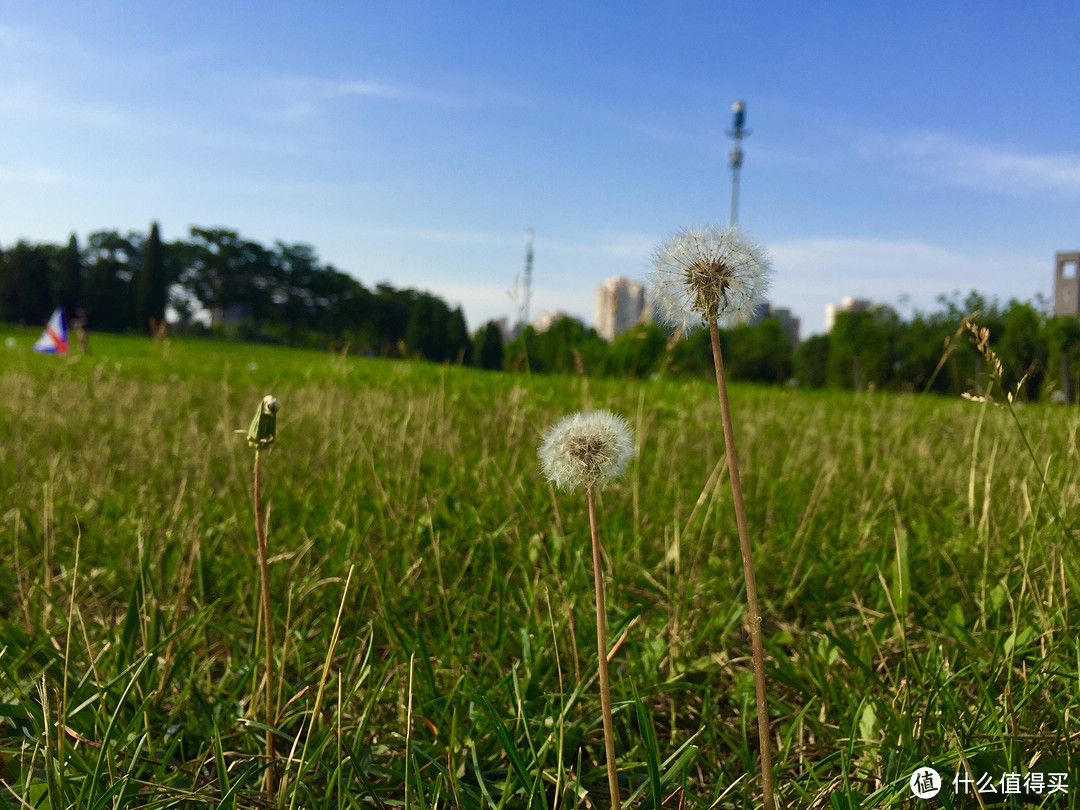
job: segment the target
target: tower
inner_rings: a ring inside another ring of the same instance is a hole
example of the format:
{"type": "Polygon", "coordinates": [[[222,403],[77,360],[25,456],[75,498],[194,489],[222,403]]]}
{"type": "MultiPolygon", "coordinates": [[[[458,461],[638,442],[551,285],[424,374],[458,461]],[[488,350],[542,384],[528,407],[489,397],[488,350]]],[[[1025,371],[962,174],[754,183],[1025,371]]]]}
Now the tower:
{"type": "Polygon", "coordinates": [[[730,164],[732,168],[732,183],[729,225],[735,225],[737,220],[739,178],[743,155],[741,147],[741,139],[751,134],[750,130],[745,129],[745,101],[737,100],[732,104],[733,120],[733,128],[726,133],[734,139],[735,144],[730,153],[730,164]]]}
{"type": "Polygon", "coordinates": [[[1080,250],[1071,252],[1058,252],[1055,257],[1054,308],[1054,314],[1058,316],[1065,315],[1076,315],[1080,310],[1080,250]]]}
{"type": "Polygon", "coordinates": [[[532,291],[533,246],[534,232],[531,228],[527,230],[527,240],[524,273],[524,309],[522,322],[525,326],[530,323],[529,309],[532,291]]]}

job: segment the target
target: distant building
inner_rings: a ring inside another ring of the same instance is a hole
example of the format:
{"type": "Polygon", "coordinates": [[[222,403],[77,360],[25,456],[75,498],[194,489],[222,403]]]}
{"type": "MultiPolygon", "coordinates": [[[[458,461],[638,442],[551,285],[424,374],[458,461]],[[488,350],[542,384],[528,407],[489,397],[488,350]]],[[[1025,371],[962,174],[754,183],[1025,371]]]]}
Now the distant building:
{"type": "Polygon", "coordinates": [[[841,312],[862,312],[869,311],[873,306],[873,302],[867,299],[855,298],[848,296],[842,299],[840,305],[832,304],[825,305],[825,330],[827,333],[831,331],[835,323],[836,316],[841,312]]]}
{"type": "Polygon", "coordinates": [[[769,316],[777,319],[781,327],[787,335],[792,347],[798,347],[800,340],[800,319],[792,314],[791,310],[787,308],[775,308],[770,306],[769,310],[770,314],[769,316]]]}
{"type": "Polygon", "coordinates": [[[774,318],[779,321],[780,325],[789,338],[791,345],[796,348],[799,344],[800,319],[794,316],[789,308],[774,307],[768,300],[761,304],[747,323],[751,327],[756,326],[768,318],[774,318]]]}
{"type": "Polygon", "coordinates": [[[563,311],[552,311],[543,313],[533,320],[531,326],[539,333],[545,332],[558,321],[564,318],[572,318],[574,317],[563,311]]]}
{"type": "Polygon", "coordinates": [[[1054,308],[1055,316],[1080,314],[1080,251],[1057,253],[1055,259],[1054,308]]]}
{"type": "Polygon", "coordinates": [[[652,315],[645,286],[622,277],[617,277],[604,282],[597,287],[595,310],[594,327],[599,336],[609,341],[639,324],[651,322],[652,315]]]}
{"type": "Polygon", "coordinates": [[[755,327],[770,317],[772,317],[772,304],[767,300],[763,300],[746,320],[746,326],[755,327]]]}
{"type": "Polygon", "coordinates": [[[509,322],[507,316],[503,316],[492,320],[499,330],[502,339],[504,344],[509,342],[515,338],[520,331],[515,324],[513,327],[509,322]]]}

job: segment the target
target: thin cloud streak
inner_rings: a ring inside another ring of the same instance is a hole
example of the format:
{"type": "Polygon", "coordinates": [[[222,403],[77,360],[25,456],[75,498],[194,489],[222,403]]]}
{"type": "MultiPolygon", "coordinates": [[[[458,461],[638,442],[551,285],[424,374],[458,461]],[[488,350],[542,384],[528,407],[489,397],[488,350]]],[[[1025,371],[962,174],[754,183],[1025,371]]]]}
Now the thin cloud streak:
{"type": "Polygon", "coordinates": [[[311,76],[293,75],[269,77],[256,81],[257,94],[264,98],[265,107],[260,114],[264,119],[289,123],[305,120],[322,113],[331,105],[352,99],[407,100],[415,98],[415,90],[401,85],[368,79],[335,80],[311,76]]]}
{"type": "Polygon", "coordinates": [[[0,183],[4,183],[39,186],[57,186],[65,183],[69,179],[62,173],[53,169],[43,168],[16,168],[0,165],[0,183]]]}
{"type": "Polygon", "coordinates": [[[123,130],[130,128],[134,117],[127,111],[109,102],[91,102],[73,99],[62,92],[38,82],[28,81],[8,85],[0,98],[0,119],[7,119],[16,123],[47,121],[62,124],[89,127],[106,131],[123,130]]]}
{"type": "Polygon", "coordinates": [[[1019,152],[985,144],[974,143],[941,133],[925,133],[904,138],[890,143],[882,139],[873,139],[863,144],[863,151],[872,159],[899,160],[906,171],[935,183],[987,191],[1024,195],[1051,192],[1072,196],[1080,194],[1080,153],[1044,154],[1019,152]]]}
{"type": "MultiPolygon", "coordinates": [[[[603,234],[593,241],[568,240],[548,237],[534,230],[536,251],[564,254],[590,254],[628,260],[626,274],[647,270],[647,264],[657,240],[655,236],[638,234],[603,234]]],[[[393,226],[381,226],[369,225],[358,232],[367,237],[390,240],[402,239],[460,245],[520,247],[524,252],[527,228],[512,232],[500,232],[423,227],[393,226]]]]}
{"type": "Polygon", "coordinates": [[[1052,269],[1050,260],[1025,255],[975,254],[950,250],[918,240],[895,240],[824,238],[770,244],[769,249],[776,272],[771,299],[777,305],[790,307],[803,319],[803,335],[823,331],[825,304],[836,303],[846,294],[896,306],[901,296],[910,296],[910,305],[921,311],[935,311],[938,307],[936,300],[939,295],[976,290],[994,296],[1026,300],[1050,287],[1052,269]]]}
{"type": "Polygon", "coordinates": [[[423,88],[399,82],[365,78],[333,79],[319,76],[295,74],[267,75],[243,82],[245,93],[263,98],[261,116],[267,120],[291,123],[306,120],[326,112],[334,105],[364,100],[378,100],[452,109],[464,109],[480,107],[505,107],[522,108],[534,106],[532,100],[520,94],[489,86],[482,87],[479,79],[465,90],[423,88]]]}

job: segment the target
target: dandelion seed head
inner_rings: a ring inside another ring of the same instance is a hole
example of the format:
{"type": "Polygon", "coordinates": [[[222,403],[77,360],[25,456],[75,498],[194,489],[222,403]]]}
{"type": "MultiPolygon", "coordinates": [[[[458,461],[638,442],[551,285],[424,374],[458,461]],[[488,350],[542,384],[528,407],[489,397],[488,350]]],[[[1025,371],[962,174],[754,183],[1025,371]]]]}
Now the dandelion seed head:
{"type": "Polygon", "coordinates": [[[662,321],[685,331],[716,318],[719,326],[728,327],[747,322],[764,301],[772,272],[770,260],[764,248],[752,241],[735,226],[724,228],[711,226],[703,228],[688,228],[676,234],[658,247],[654,255],[652,286],[662,321]]]}
{"type": "Polygon", "coordinates": [[[571,490],[580,486],[601,487],[622,475],[635,453],[632,429],[624,418],[608,411],[576,412],[559,420],[545,434],[538,450],[538,455],[544,476],[560,489],[571,490]]]}

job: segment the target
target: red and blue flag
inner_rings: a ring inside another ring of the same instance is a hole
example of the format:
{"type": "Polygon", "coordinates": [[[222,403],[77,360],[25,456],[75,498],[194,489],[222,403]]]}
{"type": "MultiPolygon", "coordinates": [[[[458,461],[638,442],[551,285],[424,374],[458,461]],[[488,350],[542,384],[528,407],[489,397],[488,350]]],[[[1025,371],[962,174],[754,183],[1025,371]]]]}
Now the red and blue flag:
{"type": "Polygon", "coordinates": [[[33,347],[34,351],[49,354],[67,355],[69,351],[67,326],[65,316],[62,307],[58,307],[52,314],[41,336],[33,347]]]}

